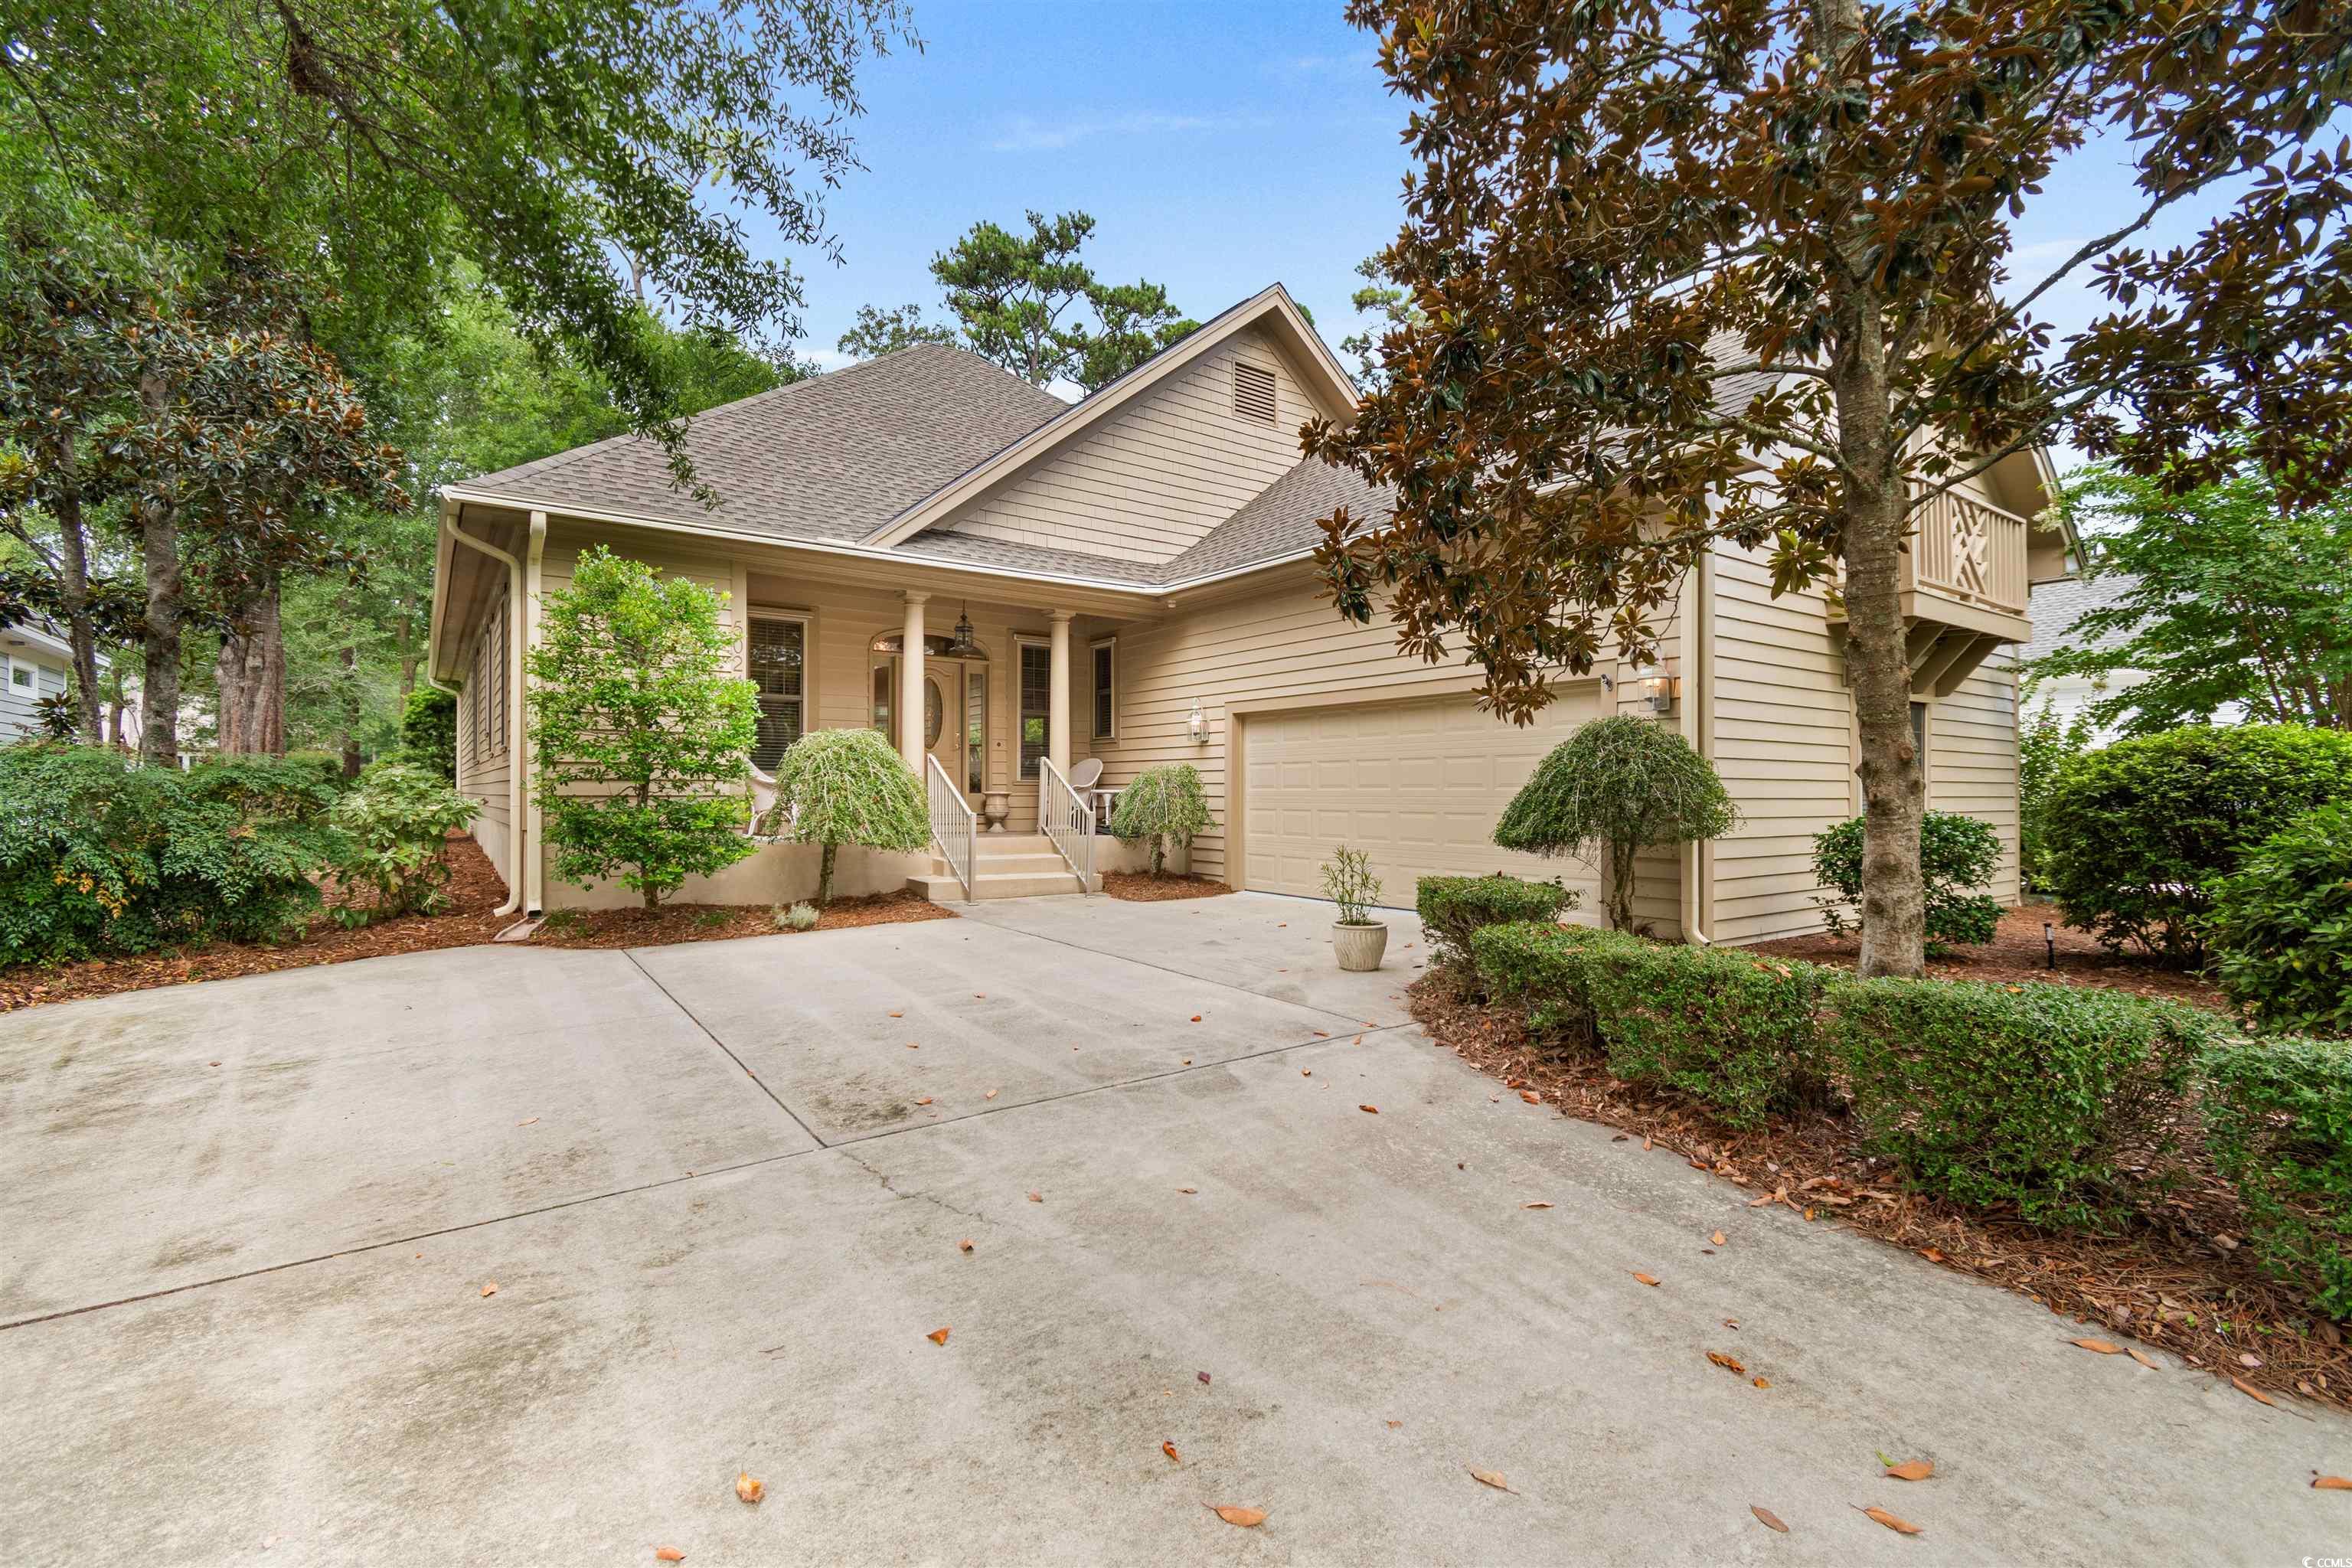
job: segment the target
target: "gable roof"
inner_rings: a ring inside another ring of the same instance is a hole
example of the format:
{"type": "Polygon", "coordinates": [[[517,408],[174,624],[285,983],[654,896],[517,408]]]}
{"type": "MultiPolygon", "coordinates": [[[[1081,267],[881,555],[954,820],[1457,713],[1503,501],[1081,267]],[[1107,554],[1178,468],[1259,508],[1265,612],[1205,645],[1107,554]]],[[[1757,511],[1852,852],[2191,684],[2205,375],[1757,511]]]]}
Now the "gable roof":
{"type": "Polygon", "coordinates": [[[1065,412],[1068,405],[978,356],[946,345],[922,343],[706,411],[688,421],[687,448],[699,479],[720,498],[713,510],[676,489],[660,444],[635,435],[616,437],[461,483],[457,489],[469,498],[599,513],[619,510],[653,519],[769,532],[786,539],[861,540],[954,478],[1065,412]]]}
{"type": "Polygon", "coordinates": [[[2084,616],[2116,605],[2138,587],[2140,578],[2128,574],[2111,573],[2095,577],[2050,581],[2032,585],[2029,615],[2034,625],[2034,637],[2016,656],[2021,661],[2041,658],[2065,648],[2082,647],[2094,651],[2109,651],[2131,641],[2131,633],[2111,630],[2088,638],[2076,638],[2074,628],[2084,616]]]}

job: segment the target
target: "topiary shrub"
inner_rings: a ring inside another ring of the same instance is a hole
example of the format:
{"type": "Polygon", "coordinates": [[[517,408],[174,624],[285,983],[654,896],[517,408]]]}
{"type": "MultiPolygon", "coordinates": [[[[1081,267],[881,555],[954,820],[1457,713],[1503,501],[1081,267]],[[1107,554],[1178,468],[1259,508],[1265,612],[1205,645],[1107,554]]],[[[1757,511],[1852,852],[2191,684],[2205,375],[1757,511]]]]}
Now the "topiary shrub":
{"type": "Polygon", "coordinates": [[[1674,1088],[1707,1104],[1732,1127],[1755,1128],[1771,1112],[1822,1101],[1827,1089],[1817,1017],[1830,971],[1811,964],[1770,960],[1732,950],[1639,942],[1586,951],[1581,959],[1583,992],[1612,1072],[1623,1079],[1674,1088]]]}
{"type": "Polygon", "coordinates": [[[1719,837],[1737,825],[1738,816],[1713,767],[1679,735],[1654,723],[1615,715],[1588,723],[1547,756],[1507,807],[1492,837],[1497,846],[1549,857],[1571,854],[1604,861],[1604,911],[1612,929],[1631,931],[1637,852],[1719,837]]]}
{"type": "Polygon", "coordinates": [[[1629,952],[1650,945],[1639,937],[1591,928],[1545,922],[1488,926],[1473,932],[1468,945],[1479,982],[1492,999],[1526,1006],[1531,1028],[1558,1035],[1575,1047],[1588,1047],[1595,1042],[1592,1004],[1587,983],[1586,964],[1589,957],[1629,952]]]}
{"type": "Polygon", "coordinates": [[[239,941],[278,940],[300,931],[321,900],[314,879],[340,858],[344,840],[324,820],[337,793],[314,768],[279,758],[248,755],[210,763],[188,772],[144,767],[110,749],[35,743],[0,750],[0,963],[62,962],[102,953],[134,952],[220,938],[239,941]]]}
{"type": "Polygon", "coordinates": [[[2200,1055],[2218,1033],[2218,1020],[2194,1009],[2121,993],[2037,984],[2016,986],[1926,980],[1876,979],[1832,984],[1830,1037],[1858,1124],[1871,1147],[1899,1161],[1915,1184],[1974,1205],[2012,1204],[2029,1222],[2087,1228],[2103,1228],[2118,1219],[2137,1191],[2167,1178],[2176,1150],[2175,1121],[2200,1055]]]}
{"type": "Polygon", "coordinates": [[[544,596],[540,644],[530,651],[530,734],[536,756],[534,784],[556,876],[587,886],[609,878],[640,892],[645,909],[654,909],[690,876],[713,874],[757,851],[742,830],[750,816],[749,773],[757,714],[755,687],[732,673],[738,655],[736,633],[720,620],[723,596],[688,579],[671,577],[595,547],[577,557],[570,587],[544,596]]]}
{"type": "Polygon", "coordinates": [[[776,770],[777,802],[788,838],[822,846],[820,879],[814,902],[821,910],[828,902],[838,849],[845,843],[884,851],[916,852],[930,842],[929,807],[923,786],[880,732],[865,729],[842,729],[809,734],[786,751],[776,770]]]}
{"type": "Polygon", "coordinates": [[[1147,769],[1121,790],[1108,826],[1112,834],[1126,843],[1150,842],[1150,875],[1161,876],[1168,849],[1187,847],[1197,836],[1215,826],[1209,817],[1202,783],[1197,769],[1188,763],[1147,769]]]}
{"type": "MultiPolygon", "coordinates": [[[[1926,891],[1925,929],[1928,953],[1941,955],[1952,944],[1986,943],[1994,939],[2001,909],[1996,899],[1972,890],[1987,885],[1998,871],[2001,848],[1999,834],[1990,825],[1963,814],[1927,811],[1922,818],[1921,867],[1926,891]]],[[[1814,899],[1832,935],[1860,927],[1865,818],[1859,816],[1832,826],[1814,838],[1813,868],[1817,880],[1837,896],[1814,899]]]]}
{"type": "Polygon", "coordinates": [[[1554,922],[1577,907],[1580,895],[1558,881],[1534,882],[1497,873],[1483,877],[1423,877],[1416,882],[1416,910],[1432,953],[1440,963],[1464,969],[1472,965],[1471,939],[1476,931],[1489,926],[1523,922],[1554,922]]]}
{"type": "Polygon", "coordinates": [[[446,853],[447,834],[467,826],[481,808],[425,766],[390,761],[371,765],[334,804],[329,820],[349,841],[336,871],[345,885],[373,889],[373,903],[341,903],[332,911],[338,922],[349,928],[410,913],[436,914],[448,906],[447,886],[452,874],[446,853]]]}
{"type": "Polygon", "coordinates": [[[2209,935],[2223,991],[2258,1022],[2270,1029],[2352,1036],[2352,805],[2336,804],[2305,814],[2242,855],[2238,872],[2213,884],[2209,935]]]}
{"type": "Polygon", "coordinates": [[[2208,919],[2214,885],[2238,868],[2240,855],[2313,808],[2352,794],[2352,733],[2273,725],[2187,729],[2122,741],[2067,763],[2050,791],[2043,870],[2068,924],[2091,932],[2115,952],[2134,944],[2175,964],[2195,967],[2205,960],[2208,919]]]}
{"type": "Polygon", "coordinates": [[[2309,1039],[2278,1038],[2228,1042],[2210,1049],[2203,1059],[2205,1141],[2219,1171],[2236,1186],[2245,1211],[2249,1241],[2264,1268],[2276,1276],[2311,1290],[2315,1305],[2333,1318],[2352,1321],[2352,1046],[2309,1039]]]}
{"type": "Polygon", "coordinates": [[[436,688],[421,687],[412,690],[404,700],[398,726],[402,759],[434,773],[446,783],[454,783],[456,775],[457,699],[436,688]]]}

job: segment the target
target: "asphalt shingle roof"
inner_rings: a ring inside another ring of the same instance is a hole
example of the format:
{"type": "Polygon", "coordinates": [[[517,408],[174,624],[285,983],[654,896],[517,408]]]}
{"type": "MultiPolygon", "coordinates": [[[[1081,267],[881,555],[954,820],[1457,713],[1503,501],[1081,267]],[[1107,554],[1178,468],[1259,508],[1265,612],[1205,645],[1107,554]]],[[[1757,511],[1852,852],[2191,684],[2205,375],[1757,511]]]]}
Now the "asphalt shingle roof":
{"type": "Polygon", "coordinates": [[[466,482],[469,491],[600,511],[621,510],[665,520],[773,532],[782,537],[840,541],[862,539],[960,475],[1067,410],[1065,403],[965,350],[919,344],[703,412],[688,426],[688,449],[699,479],[720,497],[715,511],[675,488],[660,444],[634,435],[614,437],[466,482]]]}
{"type": "Polygon", "coordinates": [[[2093,612],[2112,607],[2137,588],[2140,579],[2124,573],[2091,578],[2060,580],[2035,584],[2032,589],[2029,615],[2034,625],[2034,638],[2018,654],[2021,660],[2037,658],[2065,648],[2084,647],[2102,652],[2119,647],[2130,640],[2128,635],[2111,631],[2085,640],[2074,637],[2074,627],[2082,617],[2093,612]]]}

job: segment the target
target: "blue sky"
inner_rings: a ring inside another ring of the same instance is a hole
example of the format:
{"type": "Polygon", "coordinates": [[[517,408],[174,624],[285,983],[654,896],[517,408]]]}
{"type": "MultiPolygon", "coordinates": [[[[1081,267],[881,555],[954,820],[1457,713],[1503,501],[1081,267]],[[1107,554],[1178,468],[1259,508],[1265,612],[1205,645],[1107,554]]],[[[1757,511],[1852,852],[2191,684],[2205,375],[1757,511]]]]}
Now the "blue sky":
{"type": "MultiPolygon", "coordinates": [[[[841,362],[832,346],[861,304],[919,302],[937,314],[928,259],[982,216],[1016,226],[1024,209],[1087,211],[1099,225],[1086,256],[1102,276],[1161,281],[1184,310],[1203,318],[1278,279],[1287,285],[1334,342],[1352,329],[1353,266],[1393,237],[1406,159],[1396,140],[1407,110],[1385,90],[1370,37],[1344,25],[1339,0],[1121,0],[1099,5],[1084,0],[912,0],[926,49],[870,63],[860,79],[869,110],[856,132],[866,169],[827,202],[846,265],[793,253],[809,294],[803,351],[827,365],[841,362]]],[[[2019,225],[2014,272],[2031,282],[2084,239],[2116,225],[2133,206],[2127,163],[2119,148],[2094,146],[2063,165],[2019,225]]],[[[2074,286],[2048,299],[2040,313],[2063,331],[2089,321],[2099,306],[2087,289],[2074,286]]],[[[2183,205],[2153,237],[2168,244],[2188,237],[2213,205],[2183,205]]]]}

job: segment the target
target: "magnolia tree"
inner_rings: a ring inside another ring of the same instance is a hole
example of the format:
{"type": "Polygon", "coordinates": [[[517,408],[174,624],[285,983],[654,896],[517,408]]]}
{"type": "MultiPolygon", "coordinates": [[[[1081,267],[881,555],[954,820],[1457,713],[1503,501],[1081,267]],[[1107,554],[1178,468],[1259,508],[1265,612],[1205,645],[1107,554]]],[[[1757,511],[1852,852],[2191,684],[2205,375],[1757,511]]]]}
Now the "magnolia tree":
{"type": "Polygon", "coordinates": [[[1393,489],[1393,521],[1329,517],[1319,562],[1342,613],[1365,621],[1381,595],[1405,652],[1439,659],[1454,638],[1486,672],[1486,700],[1518,721],[1549,700],[1552,674],[1588,671],[1607,647],[1647,663],[1686,569],[1718,541],[1769,551],[1777,592],[1842,575],[1866,817],[1862,971],[1912,975],[1923,969],[1922,769],[1910,731],[1900,559],[1920,509],[2010,455],[2059,438],[2181,489],[2213,480],[2241,450],[2299,509],[2352,471],[2347,154],[2312,146],[2343,101],[2352,67],[2352,8],[2275,0],[2087,6],[2070,0],[1938,0],[1874,7],[1852,0],[1507,0],[1433,8],[1418,0],[1351,0],[1349,19],[1381,35],[1381,67],[1412,110],[1404,227],[1375,266],[1410,298],[1387,312],[1375,387],[1351,422],[1310,424],[1306,447],[1393,489]],[[2011,277],[2012,230],[2058,160],[2095,136],[2133,163],[2114,225],[2030,277],[2011,277]],[[2071,278],[2105,294],[2106,313],[2063,342],[2033,315],[2038,301],[2071,278]],[[2163,212],[2192,200],[2221,207],[2185,246],[2151,254],[2135,241],[2163,212]]]}
{"type": "Polygon", "coordinates": [[[1600,860],[1606,879],[1602,907],[1612,929],[1632,930],[1638,851],[1719,837],[1738,824],[1738,815],[1711,764],[1677,734],[1657,725],[1622,715],[1589,722],[1546,757],[1506,809],[1492,837],[1501,847],[1546,856],[1578,855],[1600,860]]]}
{"type": "Polygon", "coordinates": [[[544,597],[540,644],[530,651],[530,735],[535,760],[534,783],[557,875],[587,885],[610,878],[640,893],[645,909],[655,909],[689,876],[713,874],[753,853],[757,846],[743,831],[750,816],[749,755],[756,735],[756,691],[751,682],[734,676],[738,639],[721,619],[722,595],[594,547],[578,558],[570,587],[544,597]]]}
{"type": "Polygon", "coordinates": [[[927,847],[930,837],[929,805],[921,784],[889,742],[879,732],[864,729],[823,731],[796,742],[785,753],[776,771],[777,804],[790,838],[822,846],[817,906],[822,909],[829,900],[838,848],[845,843],[884,851],[914,852],[927,847]]]}

